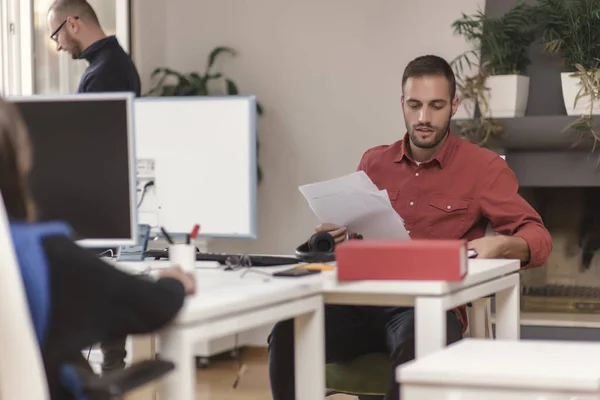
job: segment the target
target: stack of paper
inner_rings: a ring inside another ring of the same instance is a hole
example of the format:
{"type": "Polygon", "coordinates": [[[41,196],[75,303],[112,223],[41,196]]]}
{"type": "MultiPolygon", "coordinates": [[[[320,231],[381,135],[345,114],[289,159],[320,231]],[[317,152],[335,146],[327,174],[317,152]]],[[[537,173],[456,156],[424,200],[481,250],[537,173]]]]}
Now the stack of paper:
{"type": "Polygon", "coordinates": [[[345,226],[351,231],[362,235],[366,239],[396,239],[409,240],[410,236],[405,228],[403,220],[392,207],[386,190],[379,190],[363,170],[349,175],[326,181],[301,186],[299,189],[308,202],[311,208],[321,223],[330,223],[345,226]]]}

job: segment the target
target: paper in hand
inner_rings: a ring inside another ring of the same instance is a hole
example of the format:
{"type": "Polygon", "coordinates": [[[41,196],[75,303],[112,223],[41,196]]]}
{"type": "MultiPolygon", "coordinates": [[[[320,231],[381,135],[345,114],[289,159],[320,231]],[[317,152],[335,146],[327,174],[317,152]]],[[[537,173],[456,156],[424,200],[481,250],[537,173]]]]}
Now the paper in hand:
{"type": "Polygon", "coordinates": [[[365,239],[391,239],[410,240],[410,236],[406,230],[402,219],[392,207],[386,190],[379,190],[375,184],[371,181],[364,171],[359,171],[345,176],[329,180],[301,186],[299,190],[304,196],[318,219],[322,223],[331,223],[347,227],[350,231],[361,234],[365,239]]]}

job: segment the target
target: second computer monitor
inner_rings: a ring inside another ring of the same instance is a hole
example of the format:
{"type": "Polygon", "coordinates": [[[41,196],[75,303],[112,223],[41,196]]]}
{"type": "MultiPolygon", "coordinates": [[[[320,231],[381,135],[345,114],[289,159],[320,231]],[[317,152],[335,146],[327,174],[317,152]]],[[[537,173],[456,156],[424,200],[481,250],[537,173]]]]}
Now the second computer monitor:
{"type": "Polygon", "coordinates": [[[30,175],[30,183],[40,220],[62,220],[71,225],[80,244],[89,247],[113,247],[135,243],[137,230],[135,179],[135,155],[133,129],[133,95],[126,93],[105,93],[56,96],[30,96],[7,99],[16,105],[25,120],[33,148],[33,168],[30,175]]]}
{"type": "Polygon", "coordinates": [[[256,191],[257,187],[256,128],[256,99],[252,96],[191,96],[178,97],[139,98],[135,100],[136,128],[136,147],[138,160],[139,214],[140,222],[150,225],[155,233],[160,226],[175,234],[190,233],[195,223],[201,225],[200,236],[206,238],[226,237],[233,238],[256,238],[256,191]]]}

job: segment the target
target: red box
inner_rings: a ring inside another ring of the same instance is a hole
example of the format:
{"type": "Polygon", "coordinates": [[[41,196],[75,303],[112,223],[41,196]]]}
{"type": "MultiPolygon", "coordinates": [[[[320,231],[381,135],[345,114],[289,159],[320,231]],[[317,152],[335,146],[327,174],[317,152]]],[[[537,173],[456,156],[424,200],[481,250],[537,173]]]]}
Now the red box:
{"type": "Polygon", "coordinates": [[[338,281],[375,280],[421,280],[460,281],[466,276],[468,265],[467,242],[463,240],[350,240],[336,246],[335,253],[337,265],[338,281]]]}

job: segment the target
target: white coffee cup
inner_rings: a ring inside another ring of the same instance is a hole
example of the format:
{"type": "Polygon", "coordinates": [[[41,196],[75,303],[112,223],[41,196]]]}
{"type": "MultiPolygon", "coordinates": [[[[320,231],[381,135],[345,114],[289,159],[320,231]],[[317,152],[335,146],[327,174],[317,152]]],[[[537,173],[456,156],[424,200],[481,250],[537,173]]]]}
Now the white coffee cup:
{"type": "Polygon", "coordinates": [[[169,255],[169,259],[172,266],[179,266],[183,271],[187,273],[191,273],[195,272],[196,253],[196,249],[194,245],[190,244],[173,244],[168,247],[169,255]]]}

